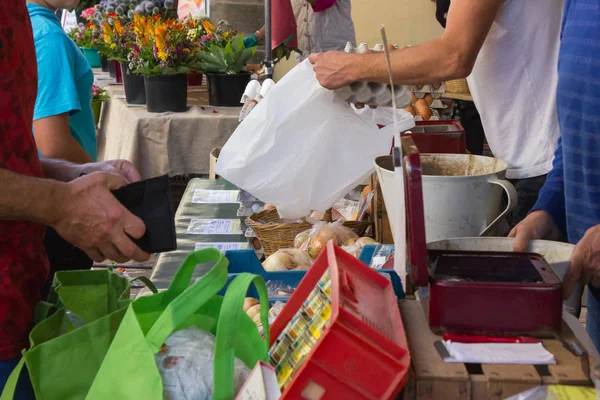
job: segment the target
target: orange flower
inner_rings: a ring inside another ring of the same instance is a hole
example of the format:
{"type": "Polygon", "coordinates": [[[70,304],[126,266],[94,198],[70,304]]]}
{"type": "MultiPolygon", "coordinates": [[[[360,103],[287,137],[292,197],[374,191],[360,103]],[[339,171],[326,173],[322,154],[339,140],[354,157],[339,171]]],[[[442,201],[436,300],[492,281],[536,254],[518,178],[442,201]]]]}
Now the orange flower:
{"type": "Polygon", "coordinates": [[[208,20],[204,20],[203,22],[202,20],[202,25],[207,32],[212,33],[215,31],[215,28],[213,24],[208,20]]]}
{"type": "Polygon", "coordinates": [[[103,36],[105,43],[110,44],[111,42],[111,36],[113,33],[113,31],[111,27],[108,23],[109,22],[104,21],[102,24],[103,32],[103,36]]]}
{"type": "Polygon", "coordinates": [[[124,27],[122,25],[118,19],[116,19],[114,20],[115,30],[118,35],[123,35],[125,31],[124,27]]]}

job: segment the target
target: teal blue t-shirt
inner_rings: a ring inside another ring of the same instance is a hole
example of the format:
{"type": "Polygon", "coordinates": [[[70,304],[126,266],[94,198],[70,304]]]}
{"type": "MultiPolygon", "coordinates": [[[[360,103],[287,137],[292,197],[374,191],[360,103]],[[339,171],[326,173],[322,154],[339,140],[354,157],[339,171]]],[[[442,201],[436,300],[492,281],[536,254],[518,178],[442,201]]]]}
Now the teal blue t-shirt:
{"type": "Polygon", "coordinates": [[[34,113],[34,121],[59,114],[69,113],[69,121],[71,134],[94,161],[97,157],[97,150],[96,131],[93,111],[91,105],[94,77],[91,67],[79,49],[63,30],[59,20],[52,11],[35,4],[27,4],[33,30],[38,66],[38,90],[34,113]]]}

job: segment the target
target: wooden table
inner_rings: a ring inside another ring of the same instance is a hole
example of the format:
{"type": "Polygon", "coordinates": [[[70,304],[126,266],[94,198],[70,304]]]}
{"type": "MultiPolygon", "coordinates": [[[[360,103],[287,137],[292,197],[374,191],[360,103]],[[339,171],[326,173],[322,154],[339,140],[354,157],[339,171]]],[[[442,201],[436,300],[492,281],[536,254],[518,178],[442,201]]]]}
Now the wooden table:
{"type": "MultiPolygon", "coordinates": [[[[543,339],[543,346],[556,357],[557,364],[545,366],[523,365],[479,364],[447,363],[442,360],[433,344],[442,337],[433,334],[429,328],[426,315],[426,303],[414,300],[404,300],[399,303],[412,361],[409,381],[404,390],[404,399],[430,399],[465,400],[478,399],[499,400],[541,385],[559,384],[585,386],[591,386],[592,382],[588,378],[582,360],[569,352],[557,339],[543,339]]],[[[573,338],[576,336],[565,322],[562,334],[564,338],[573,338]]],[[[594,367],[594,360],[589,356],[590,366],[594,367]]]]}
{"type": "Polygon", "coordinates": [[[459,100],[468,101],[473,101],[473,96],[469,93],[455,93],[447,92],[442,95],[442,98],[449,99],[459,100]]]}
{"type": "Polygon", "coordinates": [[[106,74],[96,73],[96,82],[105,87],[111,97],[103,106],[98,135],[98,160],[125,159],[131,161],[140,172],[144,179],[166,174],[170,176],[191,175],[209,175],[209,154],[213,148],[223,146],[238,126],[241,107],[212,107],[208,105],[208,92],[206,86],[188,86],[188,111],[180,113],[149,113],[144,106],[128,105],[125,100],[123,86],[115,84],[106,74]]]}

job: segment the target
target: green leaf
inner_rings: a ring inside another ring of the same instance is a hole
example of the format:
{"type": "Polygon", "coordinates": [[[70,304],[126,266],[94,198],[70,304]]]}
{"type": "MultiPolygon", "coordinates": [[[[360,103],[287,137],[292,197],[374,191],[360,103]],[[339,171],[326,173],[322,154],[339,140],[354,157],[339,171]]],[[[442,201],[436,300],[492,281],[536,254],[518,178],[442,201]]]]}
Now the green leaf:
{"type": "Polygon", "coordinates": [[[243,41],[244,39],[242,35],[237,35],[237,36],[233,38],[231,42],[231,46],[235,54],[237,54],[243,51],[245,47],[243,41]]]}

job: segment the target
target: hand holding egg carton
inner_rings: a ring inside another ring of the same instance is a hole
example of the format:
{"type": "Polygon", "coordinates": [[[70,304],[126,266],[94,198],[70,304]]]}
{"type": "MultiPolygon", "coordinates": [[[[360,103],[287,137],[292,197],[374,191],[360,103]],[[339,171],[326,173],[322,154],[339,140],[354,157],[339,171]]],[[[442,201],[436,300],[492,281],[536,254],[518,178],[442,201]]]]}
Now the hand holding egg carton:
{"type": "MultiPolygon", "coordinates": [[[[357,81],[345,86],[334,91],[337,97],[349,103],[356,104],[358,109],[362,105],[392,107],[392,92],[389,84],[374,82],[357,81]]],[[[396,102],[398,108],[403,108],[410,104],[411,94],[408,86],[398,85],[394,85],[394,91],[396,102]]],[[[371,51],[368,47],[366,43],[361,43],[356,49],[351,43],[347,43],[345,50],[346,53],[354,53],[363,54],[372,51],[383,51],[383,45],[376,45],[371,51]]],[[[395,50],[397,46],[389,45],[395,50]]]]}
{"type": "Polygon", "coordinates": [[[243,121],[246,117],[252,110],[267,94],[275,85],[275,82],[271,79],[266,79],[262,84],[256,80],[252,80],[249,82],[241,99],[241,103],[244,104],[240,113],[239,122],[243,121]]]}

